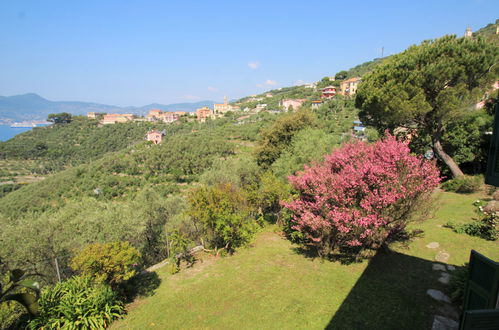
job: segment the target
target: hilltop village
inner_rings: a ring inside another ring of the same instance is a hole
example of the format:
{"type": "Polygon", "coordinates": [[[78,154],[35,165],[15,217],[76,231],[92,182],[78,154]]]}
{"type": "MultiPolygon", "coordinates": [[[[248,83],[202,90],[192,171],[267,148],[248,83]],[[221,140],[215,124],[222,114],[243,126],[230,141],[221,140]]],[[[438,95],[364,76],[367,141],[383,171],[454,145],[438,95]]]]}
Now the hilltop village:
{"type": "MultiPolygon", "coordinates": [[[[263,111],[267,111],[271,113],[278,113],[299,110],[307,101],[312,109],[317,109],[327,101],[339,95],[346,97],[350,97],[356,94],[358,85],[361,81],[361,77],[353,77],[348,79],[338,80],[334,77],[326,77],[321,82],[308,84],[299,87],[310,90],[313,94],[312,99],[308,98],[284,98],[278,101],[278,107],[272,108],[268,103],[264,103],[265,99],[270,100],[274,99],[274,94],[270,92],[260,96],[256,95],[252,95],[248,98],[242,99],[237,102],[230,104],[226,95],[224,98],[224,102],[219,104],[215,103],[212,108],[206,106],[199,108],[194,112],[178,111],[163,111],[159,109],[152,109],[144,116],[139,116],[132,114],[111,114],[92,112],[87,113],[88,119],[97,119],[103,125],[131,122],[157,122],[172,123],[184,118],[188,121],[195,121],[204,122],[208,119],[215,119],[221,117],[230,112],[238,112],[257,113],[263,111]],[[258,102],[252,106],[253,102],[258,102]]],[[[146,139],[156,144],[160,143],[166,131],[151,130],[147,134],[146,139]]],[[[353,128],[356,131],[363,131],[364,129],[359,121],[355,121],[354,124],[359,125],[353,128]]]]}

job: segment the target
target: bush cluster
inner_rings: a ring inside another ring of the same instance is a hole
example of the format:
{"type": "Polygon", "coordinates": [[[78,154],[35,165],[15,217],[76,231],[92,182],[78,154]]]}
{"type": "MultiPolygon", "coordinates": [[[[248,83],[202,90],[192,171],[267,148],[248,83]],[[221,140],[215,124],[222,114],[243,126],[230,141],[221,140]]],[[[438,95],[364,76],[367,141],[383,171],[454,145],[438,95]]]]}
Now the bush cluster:
{"type": "Polygon", "coordinates": [[[441,187],[443,190],[459,193],[473,193],[479,191],[483,184],[483,176],[460,176],[453,179],[447,181],[442,184],[441,187]]]}

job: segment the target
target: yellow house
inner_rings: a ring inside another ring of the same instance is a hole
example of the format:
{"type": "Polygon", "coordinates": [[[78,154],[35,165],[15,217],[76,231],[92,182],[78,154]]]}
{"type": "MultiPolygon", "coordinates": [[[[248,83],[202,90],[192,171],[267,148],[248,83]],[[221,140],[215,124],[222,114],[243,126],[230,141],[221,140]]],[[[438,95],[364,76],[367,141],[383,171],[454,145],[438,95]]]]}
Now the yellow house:
{"type": "Polygon", "coordinates": [[[358,85],[361,81],[361,77],[356,77],[348,79],[340,83],[340,94],[343,95],[353,95],[357,92],[358,85]]]}

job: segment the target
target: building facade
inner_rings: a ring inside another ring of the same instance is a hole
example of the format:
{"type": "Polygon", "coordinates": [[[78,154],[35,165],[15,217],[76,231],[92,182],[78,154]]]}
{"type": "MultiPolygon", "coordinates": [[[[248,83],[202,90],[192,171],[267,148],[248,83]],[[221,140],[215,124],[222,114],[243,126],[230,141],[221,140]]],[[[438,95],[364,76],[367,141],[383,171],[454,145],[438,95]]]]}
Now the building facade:
{"type": "Polygon", "coordinates": [[[358,85],[361,81],[361,77],[355,77],[353,78],[347,79],[340,83],[340,88],[342,96],[343,95],[353,95],[357,92],[358,85]]]}
{"type": "Polygon", "coordinates": [[[198,122],[199,121],[205,121],[207,117],[208,118],[214,118],[214,114],[212,110],[211,109],[207,107],[203,107],[196,110],[196,114],[198,122]]]}
{"type": "Polygon", "coordinates": [[[147,133],[146,138],[147,141],[150,141],[155,144],[158,144],[162,142],[162,138],[166,135],[166,131],[164,131],[152,130],[147,133]]]}
{"type": "Polygon", "coordinates": [[[285,111],[289,111],[291,109],[296,110],[302,106],[303,102],[307,101],[305,100],[307,99],[285,99],[281,101],[280,102],[280,106],[284,108],[285,111]]]}
{"type": "Polygon", "coordinates": [[[104,115],[102,120],[101,123],[104,124],[108,124],[123,123],[131,121],[133,121],[134,117],[133,114],[107,114],[105,115],[104,115]]]}
{"type": "Polygon", "coordinates": [[[237,106],[233,106],[228,103],[228,99],[226,95],[224,98],[224,103],[220,104],[214,104],[214,109],[213,111],[215,115],[223,114],[230,111],[239,111],[241,107],[237,106]]]}
{"type": "Polygon", "coordinates": [[[337,93],[337,88],[334,86],[328,86],[321,89],[321,97],[324,99],[330,99],[334,97],[337,93]]]}

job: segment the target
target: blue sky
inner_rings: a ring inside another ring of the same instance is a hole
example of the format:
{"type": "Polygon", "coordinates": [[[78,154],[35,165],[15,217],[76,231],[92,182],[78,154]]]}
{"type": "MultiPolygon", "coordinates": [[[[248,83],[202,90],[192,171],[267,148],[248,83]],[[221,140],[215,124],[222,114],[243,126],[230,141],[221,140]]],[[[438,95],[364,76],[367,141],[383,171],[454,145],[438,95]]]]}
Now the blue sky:
{"type": "Polygon", "coordinates": [[[420,41],[448,34],[462,35],[468,24],[475,30],[499,18],[499,1],[495,0],[343,1],[258,1],[189,1],[113,1],[51,1],[0,0],[0,95],[5,96],[33,92],[51,100],[67,100],[88,101],[118,105],[143,105],[155,102],[162,103],[220,100],[226,95],[233,99],[303,82],[311,82],[380,56],[381,47],[385,46],[385,55],[399,52],[420,41]]]}

